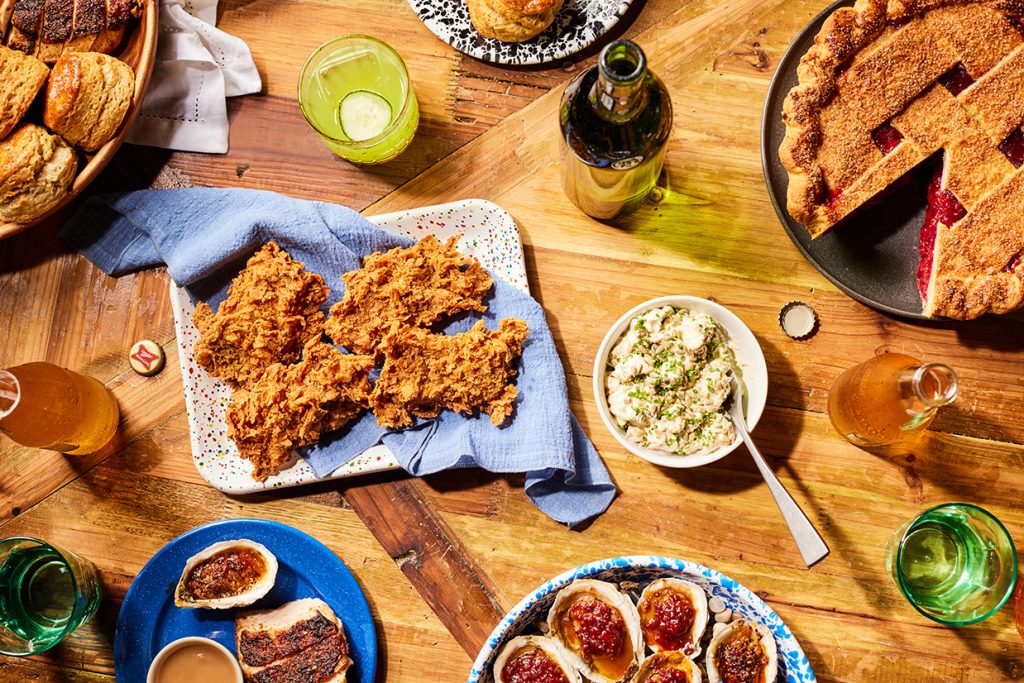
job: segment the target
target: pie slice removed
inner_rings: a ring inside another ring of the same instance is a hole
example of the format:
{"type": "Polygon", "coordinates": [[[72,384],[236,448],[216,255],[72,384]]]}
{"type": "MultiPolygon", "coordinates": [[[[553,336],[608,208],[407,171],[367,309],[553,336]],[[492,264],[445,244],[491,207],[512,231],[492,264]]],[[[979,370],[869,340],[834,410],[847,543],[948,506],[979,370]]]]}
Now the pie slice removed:
{"type": "Polygon", "coordinates": [[[786,98],[783,117],[788,130],[779,155],[789,174],[788,210],[814,237],[819,237],[870,200],[888,201],[882,193],[914,169],[929,167],[926,160],[942,158],[929,189],[927,216],[921,230],[918,281],[925,315],[969,319],[988,312],[1005,313],[1024,305],[1024,111],[1024,0],[859,0],[854,7],[839,8],[828,18],[798,67],[799,83],[786,98]]]}

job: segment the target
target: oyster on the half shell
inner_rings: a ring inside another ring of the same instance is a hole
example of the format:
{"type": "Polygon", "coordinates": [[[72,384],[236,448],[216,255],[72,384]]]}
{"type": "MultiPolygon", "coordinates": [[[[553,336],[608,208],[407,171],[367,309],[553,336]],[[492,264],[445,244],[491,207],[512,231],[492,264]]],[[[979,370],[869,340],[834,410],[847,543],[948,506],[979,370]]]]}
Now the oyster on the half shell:
{"type": "Polygon", "coordinates": [[[708,606],[706,594],[700,586],[692,582],[676,578],[663,578],[651,582],[642,592],[638,606],[645,643],[652,651],[671,650],[682,651],[692,658],[700,654],[700,642],[705,630],[708,619],[708,606]]]}
{"type": "Polygon", "coordinates": [[[762,624],[740,618],[730,623],[715,636],[709,645],[705,663],[708,675],[709,683],[721,683],[732,680],[742,680],[754,683],[774,683],[777,677],[778,665],[777,647],[771,631],[762,624]]]}
{"type": "Polygon", "coordinates": [[[652,654],[641,662],[639,669],[629,683],[665,683],[669,681],[673,683],[702,683],[702,674],[699,667],[682,651],[661,650],[652,654]]]}
{"type": "Polygon", "coordinates": [[[175,591],[174,601],[178,607],[193,608],[223,609],[250,605],[266,595],[272,588],[276,579],[278,564],[276,557],[262,544],[246,539],[239,539],[219,542],[209,546],[187,560],[175,591]]]}
{"type": "Polygon", "coordinates": [[[527,672],[531,672],[542,680],[550,681],[557,680],[560,671],[565,683],[581,683],[580,674],[568,660],[564,649],[556,640],[541,636],[519,636],[511,640],[503,647],[495,661],[493,668],[494,683],[506,683],[523,680],[527,672]]]}
{"type": "Polygon", "coordinates": [[[638,613],[632,601],[612,584],[599,580],[580,579],[573,582],[559,591],[548,614],[547,621],[551,636],[563,646],[571,663],[587,678],[598,683],[617,683],[632,675],[643,656],[643,640],[638,613]]]}

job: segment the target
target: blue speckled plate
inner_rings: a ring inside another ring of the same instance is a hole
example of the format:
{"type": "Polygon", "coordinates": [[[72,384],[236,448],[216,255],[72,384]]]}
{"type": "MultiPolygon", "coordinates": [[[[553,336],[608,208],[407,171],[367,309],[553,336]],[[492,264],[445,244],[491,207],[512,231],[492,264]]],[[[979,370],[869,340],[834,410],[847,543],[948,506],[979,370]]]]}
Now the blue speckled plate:
{"type": "Polygon", "coordinates": [[[755,594],[737,582],[718,572],[698,564],[676,559],[654,556],[631,556],[612,558],[589,563],[563,573],[534,590],[510,611],[493,631],[475,661],[467,683],[493,683],[492,670],[494,660],[500,650],[511,638],[524,634],[539,633],[538,624],[544,621],[558,591],[576,579],[585,578],[618,583],[629,580],[642,586],[658,578],[680,577],[701,585],[710,597],[720,597],[728,608],[748,619],[764,624],[774,633],[779,655],[778,683],[815,683],[816,679],[809,662],[793,634],[773,610],[755,594]]]}
{"type": "Polygon", "coordinates": [[[159,650],[171,641],[187,636],[202,636],[216,640],[234,652],[234,610],[180,609],[173,604],[173,592],[187,559],[212,543],[245,538],[264,544],[279,559],[279,569],[275,585],[270,594],[249,608],[271,608],[299,598],[314,597],[324,600],[342,621],[349,642],[353,664],[348,673],[349,683],[372,683],[375,677],[377,653],[376,633],[368,604],[358,583],[342,561],[328,548],[312,537],[290,526],[260,519],[234,519],[215,522],[198,527],[174,539],[158,551],[141,570],[128,590],[117,620],[114,648],[116,678],[121,683],[140,683],[145,681],[149,665],[159,650]]]}

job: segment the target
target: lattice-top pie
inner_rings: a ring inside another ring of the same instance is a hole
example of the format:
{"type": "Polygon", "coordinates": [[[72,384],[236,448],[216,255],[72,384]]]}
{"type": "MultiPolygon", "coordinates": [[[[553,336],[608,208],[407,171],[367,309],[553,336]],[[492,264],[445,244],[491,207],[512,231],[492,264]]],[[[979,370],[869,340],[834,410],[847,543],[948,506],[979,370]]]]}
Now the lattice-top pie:
{"type": "Polygon", "coordinates": [[[789,173],[788,210],[815,238],[918,167],[933,157],[942,158],[928,192],[928,211],[921,231],[918,282],[927,315],[967,319],[989,312],[1003,313],[1022,306],[1024,296],[1024,0],[977,1],[960,0],[859,0],[853,8],[841,8],[830,16],[798,67],[799,85],[789,93],[783,110],[787,133],[779,154],[789,173]]]}

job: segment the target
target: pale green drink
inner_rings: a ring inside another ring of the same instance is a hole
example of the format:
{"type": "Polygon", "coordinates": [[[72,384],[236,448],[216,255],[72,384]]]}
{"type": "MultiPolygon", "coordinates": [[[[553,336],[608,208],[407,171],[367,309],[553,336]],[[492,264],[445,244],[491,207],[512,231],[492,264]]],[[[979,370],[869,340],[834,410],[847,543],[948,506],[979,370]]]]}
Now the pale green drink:
{"type": "Polygon", "coordinates": [[[948,625],[965,625],[985,619],[999,609],[1011,595],[1016,577],[1016,557],[1012,539],[998,520],[985,510],[969,504],[955,503],[940,506],[927,511],[903,527],[898,533],[896,544],[890,557],[890,568],[899,586],[913,606],[930,618],[948,625]]]}
{"type": "Polygon", "coordinates": [[[301,111],[306,119],[334,153],[350,161],[365,164],[381,163],[392,159],[404,150],[412,140],[419,122],[418,104],[404,63],[399,55],[385,43],[369,36],[355,35],[335,39],[321,46],[307,60],[299,79],[298,96],[301,111]]]}

